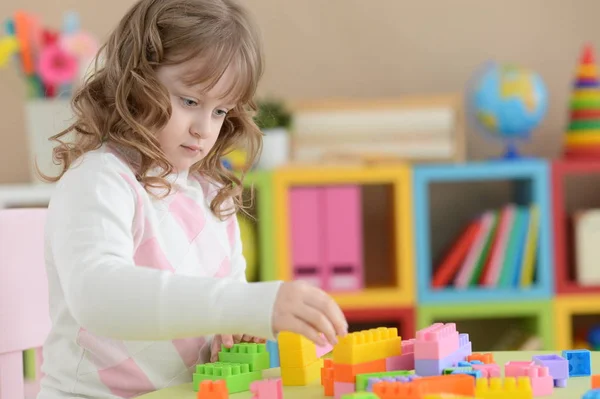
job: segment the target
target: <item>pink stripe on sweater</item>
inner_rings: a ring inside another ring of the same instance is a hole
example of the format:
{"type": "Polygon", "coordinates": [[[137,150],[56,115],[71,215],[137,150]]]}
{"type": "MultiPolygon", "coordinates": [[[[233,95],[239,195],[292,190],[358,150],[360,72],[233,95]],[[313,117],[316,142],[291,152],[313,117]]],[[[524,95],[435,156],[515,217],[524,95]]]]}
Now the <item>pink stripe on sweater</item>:
{"type": "Polygon", "coordinates": [[[183,361],[187,368],[189,368],[199,363],[201,354],[201,350],[206,343],[206,339],[202,337],[198,338],[189,338],[173,340],[173,344],[180,355],[183,361]]]}
{"type": "Polygon", "coordinates": [[[163,251],[156,237],[153,237],[143,242],[136,250],[134,256],[134,260],[137,266],[147,267],[162,270],[174,272],[175,270],[170,263],[163,251]]]}
{"type": "Polygon", "coordinates": [[[135,361],[130,358],[116,366],[111,368],[100,370],[99,375],[101,382],[109,388],[112,394],[126,399],[133,398],[152,391],[157,390],[147,376],[135,361]]]}
{"type": "Polygon", "coordinates": [[[206,221],[203,209],[193,200],[187,196],[181,193],[176,193],[169,207],[169,211],[185,232],[190,243],[197,237],[204,227],[206,221]]]}

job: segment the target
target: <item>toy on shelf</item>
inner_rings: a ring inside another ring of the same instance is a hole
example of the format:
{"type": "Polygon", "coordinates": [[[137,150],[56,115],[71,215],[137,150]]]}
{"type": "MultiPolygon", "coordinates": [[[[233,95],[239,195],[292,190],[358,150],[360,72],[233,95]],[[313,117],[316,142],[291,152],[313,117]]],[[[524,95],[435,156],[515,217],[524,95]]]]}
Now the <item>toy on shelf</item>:
{"type": "Polygon", "coordinates": [[[600,159],[600,85],[597,68],[594,57],[594,51],[592,45],[586,45],[583,50],[577,70],[570,102],[570,116],[564,144],[564,157],[570,159],[600,159]]]}
{"type": "Polygon", "coordinates": [[[520,157],[517,151],[516,143],[530,138],[531,133],[542,121],[546,114],[548,102],[548,96],[546,87],[540,75],[532,71],[512,65],[500,65],[494,62],[490,62],[483,66],[474,76],[468,90],[468,113],[473,124],[480,130],[506,143],[504,159],[515,159],[520,157]]]}
{"type": "Polygon", "coordinates": [[[539,209],[535,204],[528,206],[519,206],[515,204],[509,204],[501,209],[487,211],[469,223],[457,239],[441,262],[434,270],[431,287],[438,289],[443,288],[451,284],[458,289],[479,286],[490,288],[500,287],[505,288],[526,288],[533,284],[537,259],[539,226],[539,209]]]}

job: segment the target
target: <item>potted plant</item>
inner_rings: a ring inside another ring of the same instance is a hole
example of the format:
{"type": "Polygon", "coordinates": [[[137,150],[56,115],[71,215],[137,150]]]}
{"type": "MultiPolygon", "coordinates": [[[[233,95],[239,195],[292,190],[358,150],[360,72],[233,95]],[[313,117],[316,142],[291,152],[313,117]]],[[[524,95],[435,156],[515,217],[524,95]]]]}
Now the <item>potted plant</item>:
{"type": "Polygon", "coordinates": [[[258,169],[272,169],[288,162],[290,155],[290,136],[289,129],[291,125],[292,115],[286,108],[283,101],[275,99],[264,99],[257,102],[258,109],[255,118],[256,123],[263,133],[263,147],[262,152],[257,164],[258,169]]]}

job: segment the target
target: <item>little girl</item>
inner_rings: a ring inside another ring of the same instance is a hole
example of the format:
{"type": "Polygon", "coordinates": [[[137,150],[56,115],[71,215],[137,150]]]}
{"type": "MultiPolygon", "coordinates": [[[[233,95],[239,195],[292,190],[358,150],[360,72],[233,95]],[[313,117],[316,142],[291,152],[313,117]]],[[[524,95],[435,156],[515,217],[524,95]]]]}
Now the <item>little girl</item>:
{"type": "Polygon", "coordinates": [[[99,53],[103,60],[72,100],[78,118],[69,129],[52,138],[58,142],[53,154],[63,167],[60,176],[47,178],[58,183],[48,210],[46,248],[52,330],[44,347],[43,378],[38,399],[107,398],[130,398],[169,386],[190,382],[195,364],[215,359],[221,343],[231,346],[234,341],[273,339],[283,330],[300,333],[320,345],[348,332],[344,315],[334,301],[321,290],[298,282],[247,282],[236,212],[240,209],[242,181],[221,167],[220,159],[233,145],[244,144],[248,148],[250,165],[260,151],[261,133],[252,121],[253,98],[263,68],[260,38],[246,11],[232,0],[141,0],[126,14],[99,53]],[[73,133],[73,142],[64,140],[73,133]]]}

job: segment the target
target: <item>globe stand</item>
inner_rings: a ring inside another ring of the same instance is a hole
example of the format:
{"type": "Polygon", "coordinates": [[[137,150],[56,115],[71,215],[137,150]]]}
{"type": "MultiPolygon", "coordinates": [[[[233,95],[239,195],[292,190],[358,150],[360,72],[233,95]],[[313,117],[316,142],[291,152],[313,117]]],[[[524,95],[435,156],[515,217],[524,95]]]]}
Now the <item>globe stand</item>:
{"type": "Polygon", "coordinates": [[[513,160],[522,159],[522,157],[519,153],[517,145],[513,142],[511,141],[506,144],[505,152],[502,158],[505,160],[513,160]]]}

